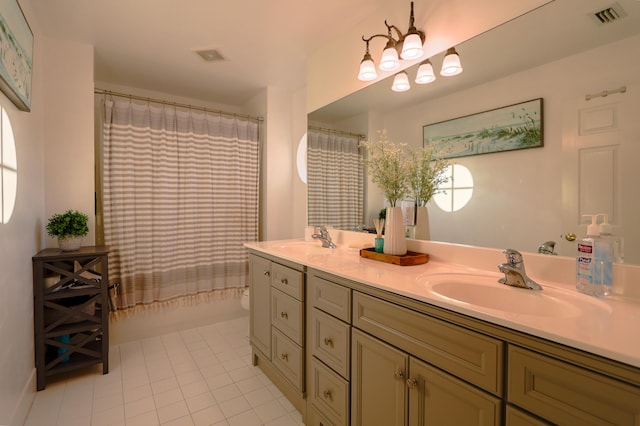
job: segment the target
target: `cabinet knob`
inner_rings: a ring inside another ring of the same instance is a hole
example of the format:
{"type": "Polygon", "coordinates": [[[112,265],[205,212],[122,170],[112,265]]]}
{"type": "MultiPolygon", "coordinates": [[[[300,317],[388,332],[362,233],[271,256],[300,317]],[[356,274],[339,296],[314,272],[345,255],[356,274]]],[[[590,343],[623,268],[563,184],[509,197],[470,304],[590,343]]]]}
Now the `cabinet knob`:
{"type": "Polygon", "coordinates": [[[330,390],[326,390],[324,391],[323,392],[323,397],[331,401],[333,400],[331,391],[330,390]]]}
{"type": "Polygon", "coordinates": [[[283,319],[288,319],[288,314],[285,312],[281,312],[280,315],[283,319]]]}
{"type": "Polygon", "coordinates": [[[410,389],[414,389],[418,387],[418,383],[416,379],[412,378],[408,378],[410,379],[407,379],[407,387],[410,389]]]}
{"type": "Polygon", "coordinates": [[[266,276],[270,276],[270,271],[266,270],[262,273],[266,276]]]}
{"type": "Polygon", "coordinates": [[[287,361],[288,361],[288,354],[286,353],[282,353],[280,356],[282,360],[287,361]]]}
{"type": "Polygon", "coordinates": [[[404,379],[404,373],[401,371],[395,371],[394,374],[394,378],[399,379],[404,379]]]}
{"type": "Polygon", "coordinates": [[[327,337],[324,338],[324,343],[326,346],[330,346],[333,347],[333,342],[331,338],[327,337]]]}
{"type": "Polygon", "coordinates": [[[281,280],[280,280],[282,284],[287,285],[288,283],[288,282],[287,278],[281,278],[281,280]]]}

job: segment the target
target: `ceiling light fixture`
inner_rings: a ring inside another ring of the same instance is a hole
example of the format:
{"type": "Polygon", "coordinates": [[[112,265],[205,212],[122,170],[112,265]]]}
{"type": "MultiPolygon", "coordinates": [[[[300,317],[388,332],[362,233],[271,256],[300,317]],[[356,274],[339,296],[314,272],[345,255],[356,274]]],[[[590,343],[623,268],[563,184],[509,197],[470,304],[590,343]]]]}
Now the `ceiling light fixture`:
{"type": "Polygon", "coordinates": [[[427,59],[421,63],[418,69],[415,81],[418,84],[425,84],[430,83],[436,80],[436,77],[433,68],[432,64],[429,59],[427,59]]]}
{"type": "Polygon", "coordinates": [[[375,74],[375,66],[369,52],[369,43],[373,38],[380,37],[386,38],[387,40],[382,56],[379,67],[383,71],[393,71],[400,68],[400,58],[406,60],[411,60],[419,58],[423,55],[423,47],[425,40],[425,35],[424,31],[417,29],[414,23],[414,2],[411,2],[411,6],[409,24],[409,28],[405,35],[394,25],[389,25],[385,19],[387,34],[376,34],[368,38],[362,37],[362,39],[366,44],[366,52],[360,66],[360,71],[357,78],[363,81],[369,81],[377,78],[377,73],[372,77],[371,65],[375,74]],[[397,33],[397,39],[392,36],[392,29],[397,33]]]}
{"type": "Polygon", "coordinates": [[[402,71],[395,75],[392,87],[392,90],[396,92],[402,92],[406,91],[410,89],[410,85],[407,73],[402,71]]]}
{"type": "Polygon", "coordinates": [[[448,49],[444,58],[442,66],[440,73],[443,76],[453,76],[461,73],[463,69],[462,68],[459,56],[454,47],[448,49]]]}

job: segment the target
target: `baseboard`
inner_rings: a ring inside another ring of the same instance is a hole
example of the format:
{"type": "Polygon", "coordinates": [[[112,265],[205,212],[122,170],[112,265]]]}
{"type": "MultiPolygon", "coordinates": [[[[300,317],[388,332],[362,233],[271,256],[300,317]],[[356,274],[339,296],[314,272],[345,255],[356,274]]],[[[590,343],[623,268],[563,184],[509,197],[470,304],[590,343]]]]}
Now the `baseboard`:
{"type": "Polygon", "coordinates": [[[10,418],[9,426],[15,426],[24,425],[27,419],[31,407],[35,398],[36,392],[36,369],[33,368],[29,378],[26,382],[22,390],[19,401],[15,409],[10,418]]]}

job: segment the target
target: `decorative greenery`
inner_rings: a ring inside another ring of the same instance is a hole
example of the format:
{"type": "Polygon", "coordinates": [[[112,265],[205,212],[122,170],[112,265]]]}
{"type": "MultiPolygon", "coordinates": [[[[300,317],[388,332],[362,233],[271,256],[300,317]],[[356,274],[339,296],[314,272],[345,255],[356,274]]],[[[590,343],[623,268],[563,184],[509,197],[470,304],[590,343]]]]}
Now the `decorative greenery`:
{"type": "Polygon", "coordinates": [[[87,215],[76,210],[69,210],[62,214],[57,213],[51,216],[46,226],[47,231],[49,236],[54,237],[66,238],[69,237],[82,237],[88,234],[88,217],[87,215]]]}
{"type": "Polygon", "coordinates": [[[449,179],[443,173],[448,166],[449,162],[435,155],[432,147],[424,147],[420,150],[410,150],[409,154],[408,173],[409,185],[417,206],[425,206],[428,201],[438,192],[438,187],[449,179]]]}
{"type": "Polygon", "coordinates": [[[384,208],[380,210],[378,217],[380,219],[386,219],[386,208],[384,208]]]}
{"type": "Polygon", "coordinates": [[[368,169],[368,173],[371,177],[372,181],[379,186],[392,207],[395,207],[397,202],[405,197],[409,191],[409,183],[407,169],[407,161],[404,151],[406,144],[393,143],[388,140],[385,131],[378,131],[379,138],[377,142],[361,142],[367,151],[367,156],[365,162],[368,169]]]}

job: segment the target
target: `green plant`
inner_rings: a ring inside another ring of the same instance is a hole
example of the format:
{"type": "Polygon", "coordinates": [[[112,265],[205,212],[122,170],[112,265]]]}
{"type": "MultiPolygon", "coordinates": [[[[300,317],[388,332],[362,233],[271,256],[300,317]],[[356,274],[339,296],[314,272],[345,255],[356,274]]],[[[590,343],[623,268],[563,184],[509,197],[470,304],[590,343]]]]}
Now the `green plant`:
{"type": "Polygon", "coordinates": [[[76,210],[69,210],[62,214],[53,214],[49,219],[46,228],[49,236],[65,238],[68,237],[81,237],[87,235],[88,231],[88,217],[87,215],[76,210]]]}
{"type": "Polygon", "coordinates": [[[438,187],[448,180],[444,173],[450,162],[436,155],[431,147],[424,147],[420,150],[410,150],[409,155],[410,157],[408,166],[409,184],[413,196],[418,206],[425,206],[428,201],[438,192],[438,187]]]}
{"type": "Polygon", "coordinates": [[[377,142],[362,142],[362,145],[366,148],[367,154],[365,161],[368,173],[371,177],[373,183],[377,184],[383,192],[392,207],[396,206],[397,201],[401,200],[409,193],[409,185],[407,169],[407,159],[404,151],[406,144],[396,143],[390,142],[387,138],[385,131],[378,131],[379,138],[377,142]]]}

